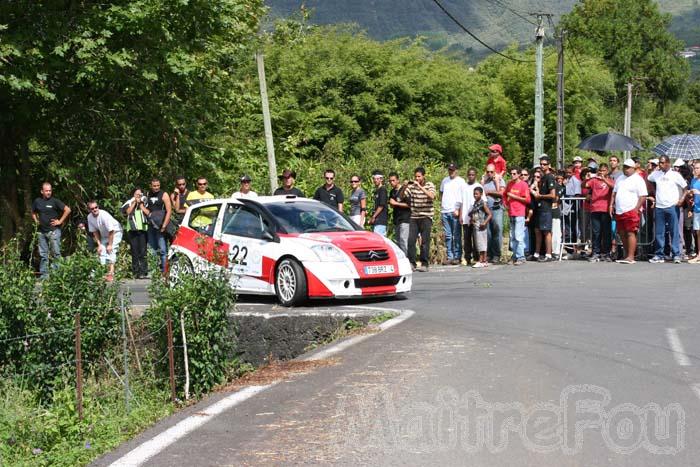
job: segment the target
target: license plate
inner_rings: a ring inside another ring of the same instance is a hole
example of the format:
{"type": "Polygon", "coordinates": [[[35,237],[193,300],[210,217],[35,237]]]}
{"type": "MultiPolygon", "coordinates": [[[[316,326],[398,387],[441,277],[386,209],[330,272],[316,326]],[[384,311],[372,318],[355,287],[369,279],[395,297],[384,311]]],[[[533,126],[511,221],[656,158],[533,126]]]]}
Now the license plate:
{"type": "Polygon", "coordinates": [[[375,265],[373,266],[365,266],[364,269],[365,274],[370,275],[379,274],[394,273],[394,265],[375,265]]]}

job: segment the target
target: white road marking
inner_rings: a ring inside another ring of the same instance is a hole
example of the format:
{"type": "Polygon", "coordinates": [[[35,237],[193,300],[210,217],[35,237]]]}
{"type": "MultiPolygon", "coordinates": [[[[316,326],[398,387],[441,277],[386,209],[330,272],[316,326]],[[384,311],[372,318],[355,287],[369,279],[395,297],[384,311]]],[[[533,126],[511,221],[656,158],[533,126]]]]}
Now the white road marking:
{"type": "Polygon", "coordinates": [[[213,404],[202,411],[181,421],[142,444],[111,464],[111,466],[118,467],[139,466],[179,439],[198,428],[216,416],[276,384],[276,383],[263,386],[250,386],[236,392],[213,404]]]}
{"type": "MultiPolygon", "coordinates": [[[[249,386],[226,397],[206,408],[182,420],[173,426],[135,448],[110,465],[116,467],[124,467],[139,466],[175,442],[198,428],[209,421],[214,417],[226,411],[252,397],[274,386],[277,382],[262,386],[249,386]]],[[[375,335],[373,334],[365,334],[340,342],[312,355],[304,360],[311,361],[323,359],[340,352],[355,344],[375,335]]],[[[381,324],[379,328],[383,331],[399,324],[414,315],[413,310],[404,310],[400,315],[381,324]]],[[[389,309],[381,309],[387,311],[399,313],[401,310],[389,309]]]]}
{"type": "MultiPolygon", "coordinates": [[[[351,346],[370,338],[373,334],[364,334],[347,339],[313,354],[310,356],[304,359],[304,361],[313,361],[325,359],[342,351],[351,346]]],[[[411,310],[404,310],[400,315],[379,325],[379,330],[384,331],[403,322],[415,314],[415,312],[411,310]]],[[[387,311],[398,312],[398,310],[387,309],[387,311]]]]}
{"type": "Polygon", "coordinates": [[[688,356],[685,352],[682,344],[677,332],[676,328],[667,328],[666,331],[667,338],[675,359],[679,366],[690,366],[691,364],[690,360],[688,356]]]}

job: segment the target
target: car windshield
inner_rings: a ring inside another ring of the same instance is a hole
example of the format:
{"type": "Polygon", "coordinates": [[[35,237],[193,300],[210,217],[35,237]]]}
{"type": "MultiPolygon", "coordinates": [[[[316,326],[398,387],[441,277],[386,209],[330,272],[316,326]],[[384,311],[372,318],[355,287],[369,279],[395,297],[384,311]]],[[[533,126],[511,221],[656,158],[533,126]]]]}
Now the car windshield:
{"type": "Polygon", "coordinates": [[[339,231],[353,231],[357,229],[350,221],[338,212],[330,207],[320,202],[308,201],[296,201],[292,202],[269,204],[266,206],[288,233],[338,232],[339,231]]]}

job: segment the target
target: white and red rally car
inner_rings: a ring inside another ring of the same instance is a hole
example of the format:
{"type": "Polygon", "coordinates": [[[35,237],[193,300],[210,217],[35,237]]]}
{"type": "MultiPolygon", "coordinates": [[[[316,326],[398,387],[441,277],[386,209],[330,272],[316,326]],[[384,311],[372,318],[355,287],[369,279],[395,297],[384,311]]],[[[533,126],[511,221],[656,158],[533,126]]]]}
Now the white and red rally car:
{"type": "Polygon", "coordinates": [[[292,196],[271,196],[252,199],[221,199],[204,201],[188,208],[169,253],[169,271],[171,275],[201,271],[214,267],[223,267],[231,272],[231,283],[238,293],[247,294],[276,295],[282,305],[291,306],[309,298],[338,298],[380,296],[390,296],[409,292],[412,284],[412,270],[408,259],[394,242],[377,234],[363,230],[346,217],[323,203],[314,200],[292,196]]]}

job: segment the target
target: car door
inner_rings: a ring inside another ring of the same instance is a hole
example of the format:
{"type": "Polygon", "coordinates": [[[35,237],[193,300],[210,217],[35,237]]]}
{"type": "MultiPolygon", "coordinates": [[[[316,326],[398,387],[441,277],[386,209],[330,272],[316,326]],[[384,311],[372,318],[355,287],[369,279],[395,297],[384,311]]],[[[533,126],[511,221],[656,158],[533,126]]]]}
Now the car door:
{"type": "Polygon", "coordinates": [[[270,242],[264,238],[264,234],[268,228],[261,215],[254,210],[241,204],[230,203],[225,206],[219,235],[221,242],[228,245],[228,268],[237,278],[236,285],[239,290],[248,292],[265,293],[270,293],[271,287],[267,279],[267,273],[264,269],[265,246],[270,242]]]}

